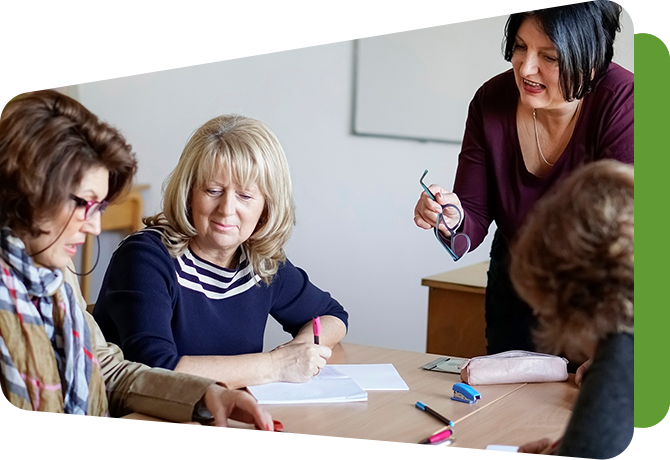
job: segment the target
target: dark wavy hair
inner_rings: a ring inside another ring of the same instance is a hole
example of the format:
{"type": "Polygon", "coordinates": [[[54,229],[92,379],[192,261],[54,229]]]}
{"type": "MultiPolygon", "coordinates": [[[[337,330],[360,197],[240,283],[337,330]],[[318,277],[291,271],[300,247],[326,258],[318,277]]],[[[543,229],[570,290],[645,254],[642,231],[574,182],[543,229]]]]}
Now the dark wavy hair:
{"type": "Polygon", "coordinates": [[[18,95],[5,106],[0,119],[0,227],[9,227],[19,235],[24,234],[36,237],[43,233],[39,228],[40,220],[57,212],[81,182],[85,173],[92,167],[101,166],[109,170],[109,190],[106,200],[113,201],[127,191],[137,168],[137,163],[129,145],[117,130],[101,121],[77,101],[55,90],[45,90],[18,95]]]}
{"type": "Polygon", "coordinates": [[[588,2],[513,14],[507,20],[503,42],[503,54],[506,61],[511,61],[514,51],[517,32],[522,23],[528,19],[536,20],[544,32],[553,43],[558,53],[559,71],[559,81],[562,94],[566,101],[580,99],[587,94],[607,70],[613,56],[613,45],[616,33],[620,31],[620,16],[622,9],[618,4],[607,0],[598,0],[588,2]]]}
{"type": "Polygon", "coordinates": [[[633,166],[610,160],[599,160],[580,168],[537,203],[517,237],[511,252],[511,278],[518,293],[532,308],[538,319],[538,328],[535,332],[535,341],[542,350],[555,354],[563,351],[569,356],[585,358],[583,344],[593,344],[610,334],[625,331],[632,332],[634,323],[634,179],[633,166]]]}

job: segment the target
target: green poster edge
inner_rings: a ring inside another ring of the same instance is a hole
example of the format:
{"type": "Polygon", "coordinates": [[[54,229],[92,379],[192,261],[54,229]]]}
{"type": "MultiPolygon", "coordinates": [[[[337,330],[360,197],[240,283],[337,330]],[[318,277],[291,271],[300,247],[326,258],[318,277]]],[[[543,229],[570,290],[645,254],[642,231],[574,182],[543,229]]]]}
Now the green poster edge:
{"type": "Polygon", "coordinates": [[[650,427],[661,421],[669,410],[669,393],[667,387],[670,375],[665,358],[667,356],[670,313],[664,303],[665,296],[666,268],[668,261],[668,246],[665,223],[668,219],[664,204],[669,195],[666,185],[669,181],[670,159],[663,139],[670,131],[669,118],[665,111],[670,105],[670,58],[667,47],[661,40],[651,34],[634,34],[635,67],[635,156],[637,161],[636,196],[636,209],[642,237],[637,244],[637,254],[640,265],[635,271],[637,298],[636,327],[638,331],[634,354],[635,384],[634,394],[635,402],[634,426],[638,428],[650,427]]]}

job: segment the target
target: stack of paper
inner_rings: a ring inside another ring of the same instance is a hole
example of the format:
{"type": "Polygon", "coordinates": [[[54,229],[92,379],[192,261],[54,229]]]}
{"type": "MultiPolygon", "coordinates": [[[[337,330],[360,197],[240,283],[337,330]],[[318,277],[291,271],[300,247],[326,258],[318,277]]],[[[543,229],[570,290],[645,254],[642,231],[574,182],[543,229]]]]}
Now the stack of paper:
{"type": "Polygon", "coordinates": [[[367,401],[367,390],[408,390],[407,386],[392,364],[373,364],[369,365],[326,365],[319,374],[309,381],[304,383],[295,383],[279,382],[261,385],[249,386],[247,390],[262,404],[334,403],[341,402],[367,401]]]}
{"type": "Polygon", "coordinates": [[[251,386],[247,387],[250,393],[257,399],[259,404],[289,404],[312,403],[323,403],[367,401],[367,392],[360,388],[353,379],[326,365],[320,373],[309,381],[304,383],[277,382],[268,384],[251,386]]]}
{"type": "Polygon", "coordinates": [[[393,364],[388,363],[386,364],[356,364],[334,365],[328,365],[323,369],[330,368],[336,369],[351,378],[362,388],[369,391],[379,390],[392,391],[402,391],[410,389],[398,373],[393,364]]]}

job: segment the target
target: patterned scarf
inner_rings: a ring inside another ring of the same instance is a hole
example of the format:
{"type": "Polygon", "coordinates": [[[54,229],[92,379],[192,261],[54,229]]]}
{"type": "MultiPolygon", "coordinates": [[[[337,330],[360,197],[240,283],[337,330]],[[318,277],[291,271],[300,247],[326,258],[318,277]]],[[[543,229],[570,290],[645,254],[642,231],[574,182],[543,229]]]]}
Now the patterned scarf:
{"type": "Polygon", "coordinates": [[[95,355],[95,345],[82,310],[77,304],[71,286],[63,281],[63,272],[35,266],[22,241],[13,235],[8,227],[0,230],[0,383],[4,394],[13,405],[26,410],[107,416],[107,401],[99,364],[95,355]]]}

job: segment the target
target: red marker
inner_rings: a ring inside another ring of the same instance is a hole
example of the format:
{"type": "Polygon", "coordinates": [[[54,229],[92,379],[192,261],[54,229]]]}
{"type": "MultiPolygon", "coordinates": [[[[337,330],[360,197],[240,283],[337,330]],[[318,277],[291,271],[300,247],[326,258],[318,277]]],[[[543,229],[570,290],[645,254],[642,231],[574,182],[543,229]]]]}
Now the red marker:
{"type": "Polygon", "coordinates": [[[314,341],[315,344],[319,344],[319,338],[321,330],[320,319],[320,317],[317,317],[312,320],[313,329],[314,341]]]}

